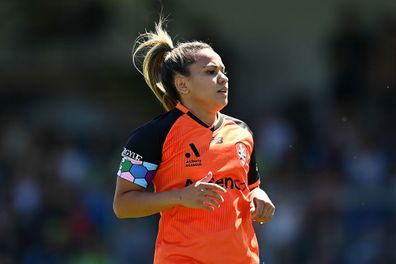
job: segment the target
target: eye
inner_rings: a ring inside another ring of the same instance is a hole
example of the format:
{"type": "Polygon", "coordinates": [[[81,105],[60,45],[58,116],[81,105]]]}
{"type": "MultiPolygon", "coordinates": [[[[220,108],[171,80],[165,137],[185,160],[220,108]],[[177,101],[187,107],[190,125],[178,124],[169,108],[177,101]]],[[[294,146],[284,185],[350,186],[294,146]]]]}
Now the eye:
{"type": "Polygon", "coordinates": [[[216,70],[208,70],[207,73],[211,75],[212,75],[216,74],[216,70]]]}

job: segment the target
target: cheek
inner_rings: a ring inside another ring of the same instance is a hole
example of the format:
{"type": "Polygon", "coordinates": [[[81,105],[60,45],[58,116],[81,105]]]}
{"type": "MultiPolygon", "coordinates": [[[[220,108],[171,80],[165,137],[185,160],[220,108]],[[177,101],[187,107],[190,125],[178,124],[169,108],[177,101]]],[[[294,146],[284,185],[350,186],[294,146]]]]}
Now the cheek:
{"type": "Polygon", "coordinates": [[[197,78],[192,82],[192,86],[191,88],[198,94],[206,94],[213,91],[213,86],[216,85],[216,77],[210,76],[203,76],[199,78],[197,78]]]}

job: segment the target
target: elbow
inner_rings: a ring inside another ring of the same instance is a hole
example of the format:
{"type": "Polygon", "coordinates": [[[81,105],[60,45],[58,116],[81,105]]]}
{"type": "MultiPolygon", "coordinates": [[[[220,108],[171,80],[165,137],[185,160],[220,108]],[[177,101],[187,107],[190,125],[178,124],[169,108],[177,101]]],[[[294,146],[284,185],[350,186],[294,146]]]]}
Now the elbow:
{"type": "Polygon", "coordinates": [[[119,209],[113,206],[113,211],[115,215],[118,219],[123,219],[124,218],[120,211],[119,210],[119,209]]]}
{"type": "Polygon", "coordinates": [[[126,198],[125,195],[127,193],[116,193],[114,197],[113,204],[113,211],[115,215],[118,219],[131,218],[136,218],[141,217],[146,215],[144,213],[142,214],[141,210],[137,202],[133,201],[135,200],[133,195],[131,196],[132,192],[128,192],[128,196],[126,198]]]}
{"type": "Polygon", "coordinates": [[[114,197],[113,206],[113,211],[115,215],[118,219],[123,219],[127,217],[124,213],[119,204],[118,200],[115,198],[114,197]]]}

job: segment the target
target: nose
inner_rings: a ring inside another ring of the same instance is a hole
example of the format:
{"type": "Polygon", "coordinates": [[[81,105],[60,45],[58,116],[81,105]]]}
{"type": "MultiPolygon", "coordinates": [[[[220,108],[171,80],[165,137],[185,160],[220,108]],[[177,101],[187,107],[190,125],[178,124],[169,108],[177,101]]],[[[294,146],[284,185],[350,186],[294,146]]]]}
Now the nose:
{"type": "Polygon", "coordinates": [[[227,83],[229,79],[228,78],[223,72],[220,72],[219,79],[219,83],[227,83]]]}

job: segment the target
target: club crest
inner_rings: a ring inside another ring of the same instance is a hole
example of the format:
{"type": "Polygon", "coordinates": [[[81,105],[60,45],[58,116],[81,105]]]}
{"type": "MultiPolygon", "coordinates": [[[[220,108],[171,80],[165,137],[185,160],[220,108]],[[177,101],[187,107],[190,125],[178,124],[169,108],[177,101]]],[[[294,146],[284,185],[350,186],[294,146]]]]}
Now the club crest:
{"type": "Polygon", "coordinates": [[[238,157],[241,162],[242,166],[245,166],[248,156],[248,152],[247,148],[245,144],[241,142],[239,142],[235,144],[236,149],[236,153],[238,157]]]}

